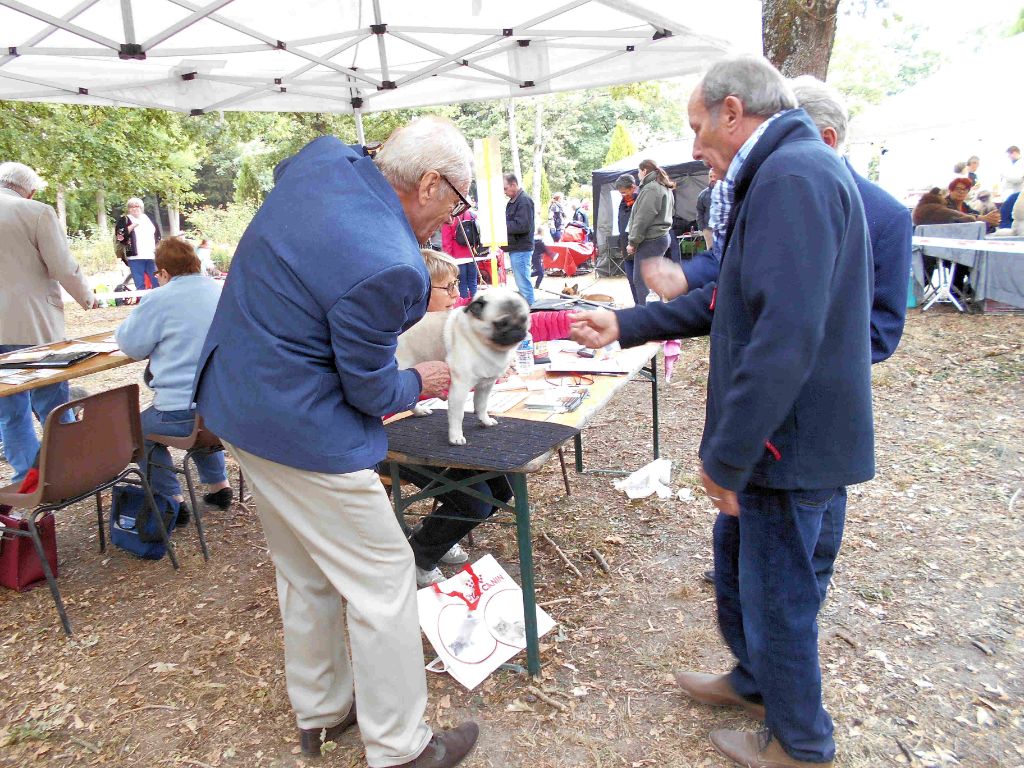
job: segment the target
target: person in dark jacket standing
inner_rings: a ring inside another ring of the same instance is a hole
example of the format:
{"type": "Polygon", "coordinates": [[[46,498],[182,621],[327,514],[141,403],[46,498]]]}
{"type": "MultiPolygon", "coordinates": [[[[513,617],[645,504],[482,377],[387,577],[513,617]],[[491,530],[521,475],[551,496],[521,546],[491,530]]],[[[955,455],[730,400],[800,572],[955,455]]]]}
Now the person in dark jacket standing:
{"type": "Polygon", "coordinates": [[[832,721],[823,708],[817,644],[817,616],[822,599],[813,556],[824,516],[845,507],[847,485],[867,481],[875,474],[870,369],[871,254],[861,197],[843,161],[826,144],[780,74],[763,58],[740,57],[713,64],[689,100],[689,119],[695,133],[694,154],[719,172],[725,222],[720,279],[670,302],[613,312],[603,310],[576,314],[572,338],[593,348],[617,339],[626,347],[649,340],[711,334],[711,356],[705,426],[700,451],[705,489],[720,513],[714,530],[715,584],[719,626],[736,662],[725,676],[680,672],[676,680],[689,696],[708,705],[735,705],[767,723],[767,735],[721,729],[710,734],[714,747],[742,766],[832,766],[835,752],[832,721]]]}
{"type": "Polygon", "coordinates": [[[469,207],[464,197],[471,180],[471,152],[464,138],[449,121],[425,117],[395,131],[373,159],[360,147],[348,147],[331,135],[318,138],[275,168],[275,185],[241,239],[197,365],[196,402],[207,426],[227,444],[252,485],[257,509],[274,563],[284,631],[286,685],[299,727],[300,748],[307,756],[319,756],[324,739],[334,740],[357,720],[370,767],[442,768],[457,765],[475,744],[478,730],[474,722],[436,733],[423,721],[427,692],[417,610],[413,555],[374,467],[388,452],[382,416],[411,408],[422,394],[437,395],[448,387],[448,366],[435,360],[400,371],[394,357],[399,333],[423,317],[432,288],[420,248],[441,225],[469,207]],[[293,226],[299,209],[305,224],[293,226]]]}
{"type": "Polygon", "coordinates": [[[519,292],[530,306],[534,303],[534,288],[530,280],[534,247],[535,210],[533,201],[519,185],[518,178],[513,174],[504,174],[504,191],[509,200],[506,207],[506,223],[509,257],[514,278],[519,292]]]}

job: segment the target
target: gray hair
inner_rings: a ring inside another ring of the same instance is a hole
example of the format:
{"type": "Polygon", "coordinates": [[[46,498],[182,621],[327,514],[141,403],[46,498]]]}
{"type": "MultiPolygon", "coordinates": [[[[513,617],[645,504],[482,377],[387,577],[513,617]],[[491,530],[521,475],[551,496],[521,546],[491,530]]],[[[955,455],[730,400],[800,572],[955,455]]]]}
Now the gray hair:
{"type": "Polygon", "coordinates": [[[24,196],[30,195],[35,191],[42,189],[46,186],[46,182],[41,178],[35,170],[24,164],[15,162],[5,162],[0,165],[0,186],[11,189],[24,196]]]}
{"type": "Polygon", "coordinates": [[[472,153],[466,140],[455,125],[446,119],[433,116],[424,116],[396,130],[380,149],[375,158],[376,165],[392,186],[401,189],[413,189],[428,171],[435,170],[446,177],[450,182],[462,188],[467,187],[472,178],[472,153]]]}
{"type": "Polygon", "coordinates": [[[125,205],[126,209],[131,207],[134,203],[138,205],[144,209],[145,206],[143,201],[137,197],[132,197],[127,200],[125,205]]]}
{"type": "Polygon", "coordinates": [[[789,81],[800,106],[807,112],[820,132],[829,127],[833,128],[836,132],[839,147],[845,142],[849,118],[843,99],[835,89],[813,76],[803,75],[789,81]]]}
{"type": "Polygon", "coordinates": [[[714,115],[728,96],[736,96],[743,105],[745,113],[766,118],[784,110],[797,107],[797,102],[791,88],[783,76],[763,57],[744,55],[721,60],[712,65],[704,76],[700,84],[704,107],[714,115]]]}
{"type": "Polygon", "coordinates": [[[617,190],[629,189],[636,185],[636,180],[632,175],[627,173],[620,176],[616,179],[613,186],[617,190]]]}

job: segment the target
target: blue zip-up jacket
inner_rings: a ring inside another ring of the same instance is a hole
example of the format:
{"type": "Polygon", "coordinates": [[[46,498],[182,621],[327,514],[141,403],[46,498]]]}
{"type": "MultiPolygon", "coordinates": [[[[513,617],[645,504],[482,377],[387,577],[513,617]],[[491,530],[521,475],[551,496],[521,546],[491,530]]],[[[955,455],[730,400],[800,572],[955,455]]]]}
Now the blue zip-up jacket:
{"type": "Polygon", "coordinates": [[[193,402],[193,383],[205,338],[214,316],[221,293],[221,286],[213,280],[200,274],[186,274],[173,277],[166,285],[147,292],[114,334],[120,349],[135,361],[149,358],[150,387],[154,392],[153,405],[159,411],[185,411],[191,409],[193,402]]]}
{"type": "Polygon", "coordinates": [[[856,173],[846,160],[846,165],[853,178],[862,199],[872,248],[874,292],[871,319],[872,362],[877,363],[888,359],[896,350],[904,330],[911,258],[913,227],[909,210],[882,188],[856,173]]]}
{"type": "Polygon", "coordinates": [[[246,451],[284,465],[317,472],[346,473],[372,467],[387,455],[381,416],[410,408],[417,400],[422,386],[415,370],[400,371],[394,358],[398,334],[423,317],[429,296],[429,277],[415,236],[392,187],[359,148],[345,146],[335,137],[320,137],[275,170],[276,184],[239,242],[214,320],[205,342],[196,378],[197,406],[208,427],[221,438],[246,451]]]}
{"type": "Polygon", "coordinates": [[[832,488],[869,480],[874,474],[870,365],[871,254],[861,197],[841,158],[824,143],[804,111],[778,117],[756,144],[739,172],[718,281],[672,301],[617,312],[622,345],[631,346],[652,339],[711,334],[711,348],[705,425],[700,452],[704,467],[715,482],[738,493],[748,485],[785,489],[832,488]]]}

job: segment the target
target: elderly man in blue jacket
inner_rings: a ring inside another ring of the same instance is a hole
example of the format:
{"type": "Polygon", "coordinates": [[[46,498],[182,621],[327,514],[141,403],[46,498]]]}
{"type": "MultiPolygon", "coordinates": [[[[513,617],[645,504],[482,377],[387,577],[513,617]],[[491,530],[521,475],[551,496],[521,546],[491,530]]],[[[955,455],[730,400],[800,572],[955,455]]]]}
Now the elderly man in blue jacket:
{"type": "Polygon", "coordinates": [[[196,382],[197,406],[208,427],[223,439],[249,479],[275,567],[284,630],[286,683],[299,728],[303,754],[319,756],[323,741],[337,736],[357,720],[370,767],[443,768],[456,765],[472,748],[479,732],[474,722],[434,734],[423,719],[427,695],[416,604],[413,556],[373,467],[387,455],[382,416],[412,407],[420,395],[439,395],[448,385],[447,366],[439,361],[400,371],[394,357],[398,335],[424,315],[431,287],[419,248],[441,224],[461,211],[471,178],[471,149],[453,125],[442,119],[424,118],[396,131],[375,157],[330,137],[319,137],[277,168],[274,187],[241,239],[200,359],[196,382]]]}
{"type": "Polygon", "coordinates": [[[827,147],[781,75],[762,58],[742,57],[713,64],[690,99],[689,118],[695,133],[694,157],[708,163],[721,177],[726,226],[719,281],[667,303],[613,312],[579,313],[574,324],[573,338],[594,348],[618,339],[628,347],[648,340],[711,334],[711,354],[705,427],[700,450],[704,487],[720,512],[714,534],[716,596],[720,629],[736,660],[728,675],[677,674],[677,681],[695,700],[714,705],[735,705],[766,721],[765,735],[723,729],[710,734],[715,747],[739,765],[760,768],[832,765],[835,751],[832,722],[822,705],[816,626],[820,595],[813,555],[825,517],[845,506],[845,486],[871,479],[874,470],[870,375],[871,255],[863,207],[854,181],[838,155],[827,147]]]}

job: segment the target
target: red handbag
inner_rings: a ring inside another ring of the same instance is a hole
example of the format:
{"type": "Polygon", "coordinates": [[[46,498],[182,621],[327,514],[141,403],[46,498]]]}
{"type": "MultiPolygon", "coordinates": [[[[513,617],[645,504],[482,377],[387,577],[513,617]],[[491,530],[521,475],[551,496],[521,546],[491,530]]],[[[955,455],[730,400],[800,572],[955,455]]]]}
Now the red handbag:
{"type": "MultiPolygon", "coordinates": [[[[43,568],[30,537],[12,534],[4,531],[3,527],[26,532],[29,530],[27,521],[0,513],[0,575],[0,585],[18,591],[24,591],[45,580],[43,568]]],[[[57,558],[55,518],[51,512],[37,521],[37,527],[53,576],[57,576],[57,558]]]]}

